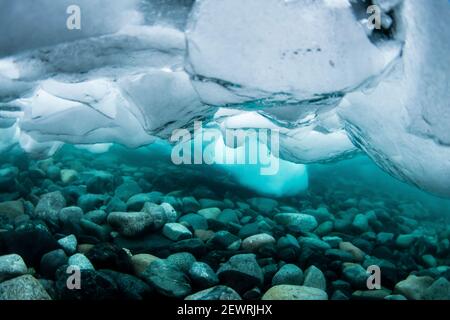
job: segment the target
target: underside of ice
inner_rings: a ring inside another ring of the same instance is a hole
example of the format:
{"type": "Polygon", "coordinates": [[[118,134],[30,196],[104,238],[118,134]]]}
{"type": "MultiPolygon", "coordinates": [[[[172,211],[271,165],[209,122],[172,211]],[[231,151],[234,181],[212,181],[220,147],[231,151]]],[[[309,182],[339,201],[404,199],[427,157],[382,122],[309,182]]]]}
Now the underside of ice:
{"type": "MultiPolygon", "coordinates": [[[[367,23],[367,7],[371,1],[327,0],[226,0],[126,0],[113,2],[105,0],[34,0],[14,1],[0,0],[0,152],[17,145],[38,157],[48,157],[66,142],[97,152],[105,152],[113,142],[136,148],[161,139],[169,141],[174,129],[191,128],[194,121],[201,121],[224,132],[228,129],[270,129],[279,132],[280,175],[276,178],[258,177],[259,168],[222,166],[245,185],[250,179],[242,179],[242,172],[254,176],[253,189],[262,184],[273,186],[272,192],[280,195],[307,188],[305,164],[335,161],[365,152],[381,167],[396,177],[426,190],[450,197],[450,33],[449,28],[450,6],[447,0],[418,0],[372,1],[382,9],[382,30],[369,30],[367,23]],[[82,30],[68,30],[66,26],[66,7],[76,4],[82,9],[82,30]]],[[[240,145],[218,145],[223,152],[239,153],[240,145]]]]}

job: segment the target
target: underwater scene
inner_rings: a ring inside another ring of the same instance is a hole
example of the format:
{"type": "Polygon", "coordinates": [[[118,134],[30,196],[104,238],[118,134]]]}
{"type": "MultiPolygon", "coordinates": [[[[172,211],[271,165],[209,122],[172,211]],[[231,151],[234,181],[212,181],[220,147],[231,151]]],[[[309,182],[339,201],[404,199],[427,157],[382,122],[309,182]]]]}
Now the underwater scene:
{"type": "MultiPolygon", "coordinates": [[[[0,300],[141,300],[150,301],[245,300],[450,300],[450,11],[448,0],[69,0],[0,0],[0,300]]],[[[245,309],[254,316],[259,312],[245,309]]]]}

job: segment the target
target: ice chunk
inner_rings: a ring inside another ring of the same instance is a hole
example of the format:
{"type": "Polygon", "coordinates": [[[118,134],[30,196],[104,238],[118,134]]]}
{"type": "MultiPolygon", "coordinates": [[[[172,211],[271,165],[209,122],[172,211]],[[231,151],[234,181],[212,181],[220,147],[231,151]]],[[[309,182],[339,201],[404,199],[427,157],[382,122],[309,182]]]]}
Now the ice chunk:
{"type": "Polygon", "coordinates": [[[259,0],[229,0],[225,1],[203,0],[198,1],[191,16],[187,32],[189,69],[196,80],[195,85],[201,97],[209,103],[214,104],[229,102],[234,103],[262,99],[271,99],[279,101],[292,100],[304,100],[347,92],[364,85],[373,77],[381,73],[392,59],[373,44],[367,36],[363,26],[356,21],[348,1],[303,0],[293,1],[267,0],[263,2],[259,0]]]}
{"type": "Polygon", "coordinates": [[[450,89],[449,84],[450,66],[448,59],[450,52],[450,32],[447,26],[450,13],[450,6],[446,0],[432,1],[410,0],[404,2],[397,13],[399,27],[398,36],[404,38],[405,45],[402,56],[393,72],[373,90],[365,93],[358,92],[347,95],[338,112],[347,123],[347,128],[355,143],[368,153],[380,166],[398,178],[435,193],[450,197],[450,135],[448,130],[450,121],[450,89]]]}

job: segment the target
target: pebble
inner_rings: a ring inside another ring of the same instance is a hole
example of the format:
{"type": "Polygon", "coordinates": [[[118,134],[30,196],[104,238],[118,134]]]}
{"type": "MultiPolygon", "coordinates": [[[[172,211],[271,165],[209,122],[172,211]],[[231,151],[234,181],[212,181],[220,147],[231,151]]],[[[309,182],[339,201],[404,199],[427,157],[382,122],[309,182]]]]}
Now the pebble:
{"type": "Polygon", "coordinates": [[[81,270],[95,270],[94,266],[92,264],[89,260],[84,254],[78,253],[69,257],[68,262],[69,266],[73,266],[77,267],[81,270]]]}
{"type": "Polygon", "coordinates": [[[0,283],[0,300],[51,300],[51,298],[39,281],[30,275],[23,275],[0,283]]]}
{"type": "Polygon", "coordinates": [[[68,263],[68,258],[63,249],[58,249],[47,253],[42,256],[40,264],[40,271],[42,275],[48,279],[54,279],[56,271],[58,270],[58,268],[68,263]]]}
{"type": "Polygon", "coordinates": [[[442,277],[440,277],[429,286],[424,292],[423,298],[427,300],[450,300],[450,283],[446,278],[442,277]]]}
{"type": "Polygon", "coordinates": [[[240,296],[236,291],[229,287],[220,285],[214,287],[200,291],[186,297],[185,300],[202,300],[200,301],[208,300],[212,300],[216,301],[221,300],[242,300],[240,296]]]}
{"type": "Polygon", "coordinates": [[[167,222],[174,222],[178,219],[179,215],[172,205],[166,202],[163,202],[160,206],[164,211],[167,222]]]}
{"type": "Polygon", "coordinates": [[[305,272],[303,286],[315,288],[326,291],[326,288],[327,284],[326,283],[326,279],[322,271],[318,268],[313,265],[308,268],[305,272]]]}
{"type": "Polygon", "coordinates": [[[354,288],[363,289],[367,289],[367,280],[369,276],[369,274],[366,269],[364,269],[361,265],[352,263],[347,263],[343,265],[343,269],[342,274],[345,280],[349,282],[354,288]]]}
{"type": "Polygon", "coordinates": [[[369,222],[367,216],[363,214],[359,214],[357,215],[356,215],[352,223],[352,227],[358,232],[361,233],[365,232],[369,230],[369,222]]]}
{"type": "Polygon", "coordinates": [[[14,254],[10,254],[8,255],[0,256],[0,282],[19,276],[23,275],[23,274],[27,273],[27,267],[24,261],[20,255],[14,254]]]}
{"type": "Polygon", "coordinates": [[[349,253],[351,254],[356,262],[362,262],[364,259],[366,255],[363,251],[351,243],[349,242],[340,242],[339,247],[339,249],[349,253]]]}
{"type": "Polygon", "coordinates": [[[407,249],[408,248],[416,241],[417,237],[416,235],[410,234],[406,234],[404,235],[399,235],[396,240],[396,246],[403,249],[407,249]]]}
{"type": "Polygon", "coordinates": [[[303,272],[299,267],[293,264],[287,264],[283,266],[282,266],[274,276],[272,279],[272,286],[280,285],[284,284],[285,285],[302,285],[304,277],[303,272]]]}
{"type": "Polygon", "coordinates": [[[302,233],[310,232],[316,228],[318,224],[316,220],[313,216],[305,214],[295,213],[279,213],[281,214],[276,214],[274,218],[276,222],[287,227],[288,230],[295,232],[304,232],[302,233]]]}
{"type": "Polygon", "coordinates": [[[198,214],[192,213],[180,217],[179,222],[183,222],[188,224],[190,226],[195,230],[207,230],[208,228],[208,223],[206,219],[202,216],[198,214]]]}
{"type": "Polygon", "coordinates": [[[191,284],[189,278],[179,269],[169,262],[161,259],[153,261],[146,270],[142,273],[140,275],[143,279],[157,290],[161,294],[169,297],[180,298],[184,298],[191,293],[191,284]]]}
{"type": "Polygon", "coordinates": [[[242,245],[241,246],[243,250],[250,251],[256,251],[261,248],[261,247],[266,246],[274,245],[276,242],[275,237],[274,239],[271,235],[264,233],[260,234],[259,234],[248,237],[242,241],[242,245]]]}
{"type": "Polygon", "coordinates": [[[244,292],[251,289],[256,286],[261,286],[263,282],[263,273],[256,260],[256,256],[253,254],[239,254],[233,256],[217,270],[217,274],[221,282],[222,283],[234,289],[238,292],[244,292]]]}
{"type": "Polygon", "coordinates": [[[328,300],[328,296],[326,292],[320,289],[311,287],[304,286],[288,285],[278,285],[271,288],[263,295],[262,300],[328,300]]]}
{"type": "Polygon", "coordinates": [[[58,215],[61,210],[66,206],[66,201],[64,197],[61,192],[57,191],[42,195],[35,209],[34,213],[38,219],[42,219],[55,225],[57,225],[59,220],[58,215]]]}
{"type": "Polygon", "coordinates": [[[408,278],[396,284],[395,288],[395,292],[402,295],[411,300],[421,300],[424,298],[426,290],[432,285],[434,281],[433,278],[427,276],[419,277],[411,274],[408,278]]]}
{"type": "Polygon", "coordinates": [[[76,181],[78,178],[78,173],[76,170],[68,169],[62,169],[60,172],[60,176],[62,183],[67,185],[72,183],[76,181]]]}
{"type": "Polygon", "coordinates": [[[128,237],[133,237],[138,236],[144,233],[148,230],[152,228],[153,224],[153,218],[151,214],[147,212],[113,212],[108,215],[107,221],[109,225],[110,225],[122,235],[128,237]]]}
{"type": "Polygon", "coordinates": [[[162,231],[163,235],[170,239],[174,241],[178,241],[187,239],[192,238],[192,233],[186,227],[179,223],[169,223],[165,224],[162,231]]]}
{"type": "Polygon", "coordinates": [[[240,238],[234,235],[227,231],[219,231],[214,234],[214,235],[208,242],[208,243],[211,247],[219,249],[226,250],[236,251],[240,249],[242,241],[240,238]]]}
{"type": "Polygon", "coordinates": [[[151,263],[155,261],[161,259],[151,254],[136,254],[131,257],[131,261],[133,266],[134,274],[139,276],[140,274],[146,270],[151,263]]]}
{"type": "Polygon", "coordinates": [[[167,257],[167,261],[169,262],[183,272],[187,274],[196,260],[195,256],[193,254],[186,252],[179,252],[171,255],[167,257]]]}
{"type": "Polygon", "coordinates": [[[212,208],[208,208],[202,209],[197,212],[198,214],[206,219],[210,219],[214,220],[217,219],[217,218],[221,212],[222,211],[218,208],[214,207],[212,208]]]}
{"type": "Polygon", "coordinates": [[[275,212],[274,211],[278,205],[278,201],[269,198],[255,197],[256,198],[251,198],[247,200],[247,201],[253,209],[263,214],[264,215],[271,215],[275,212]]]}
{"type": "Polygon", "coordinates": [[[216,274],[208,264],[201,262],[194,262],[189,270],[188,274],[192,281],[194,285],[200,288],[209,288],[214,286],[218,284],[219,280],[216,274]]]}

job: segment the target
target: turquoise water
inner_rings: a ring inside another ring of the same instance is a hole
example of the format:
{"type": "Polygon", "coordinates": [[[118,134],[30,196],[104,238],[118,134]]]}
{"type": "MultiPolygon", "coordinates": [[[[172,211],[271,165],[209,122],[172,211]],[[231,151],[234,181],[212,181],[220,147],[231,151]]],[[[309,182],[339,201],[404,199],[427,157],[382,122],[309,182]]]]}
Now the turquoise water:
{"type": "Polygon", "coordinates": [[[450,256],[450,200],[436,197],[398,181],[382,171],[364,156],[335,163],[307,166],[303,176],[289,175],[289,167],[280,166],[279,177],[252,177],[259,167],[239,166],[230,171],[228,167],[201,165],[173,165],[170,150],[165,144],[159,144],[131,150],[115,144],[105,153],[97,154],[66,145],[49,159],[36,160],[17,150],[10,150],[0,157],[0,267],[0,299],[15,298],[11,287],[30,281],[35,288],[32,299],[152,299],[156,298],[201,299],[296,299],[448,299],[448,295],[439,288],[448,284],[450,256]],[[381,268],[380,287],[369,291],[366,269],[372,266],[381,268]],[[72,289],[66,284],[74,267],[80,269],[81,289],[72,289]],[[298,178],[303,184],[308,177],[308,188],[293,195],[287,186],[293,185],[298,178]],[[280,179],[286,182],[279,197],[269,196],[274,190],[273,180],[280,179]],[[12,259],[17,259],[24,270],[4,271],[12,259]],[[258,179],[256,184],[241,185],[247,179],[258,179]],[[410,286],[420,286],[411,292],[410,286]]]}

